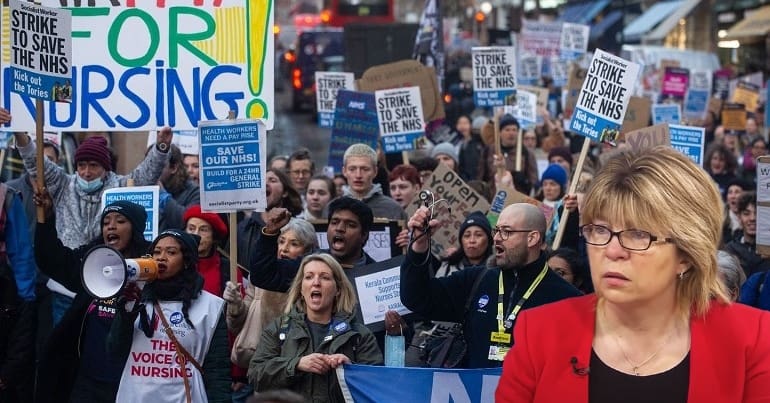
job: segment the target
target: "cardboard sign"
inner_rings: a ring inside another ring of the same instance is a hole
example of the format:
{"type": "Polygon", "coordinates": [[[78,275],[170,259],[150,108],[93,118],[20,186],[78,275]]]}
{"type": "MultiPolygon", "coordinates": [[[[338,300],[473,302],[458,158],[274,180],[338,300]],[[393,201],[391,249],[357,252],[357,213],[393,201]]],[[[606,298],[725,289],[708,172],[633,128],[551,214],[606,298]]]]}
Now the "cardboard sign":
{"type": "MultiPolygon", "coordinates": [[[[438,256],[448,247],[457,247],[461,244],[458,236],[460,226],[470,212],[479,210],[485,214],[489,209],[489,204],[486,199],[465,183],[459,175],[440,163],[436,168],[428,181],[424,183],[422,189],[430,190],[437,201],[443,199],[447,202],[437,202],[434,208],[434,218],[439,220],[440,224],[437,230],[432,236],[431,251],[438,256]],[[450,212],[447,207],[451,208],[450,212]]],[[[411,216],[419,207],[423,205],[418,193],[406,208],[407,215],[411,216]]]]}
{"type": "Polygon", "coordinates": [[[703,166],[703,159],[705,144],[705,129],[701,127],[696,127],[677,125],[669,125],[671,143],[672,147],[688,157],[694,162],[699,165],[703,166]]]}
{"type": "Polygon", "coordinates": [[[622,133],[626,133],[630,131],[641,129],[646,127],[650,124],[652,103],[649,98],[643,97],[632,96],[629,101],[629,103],[621,130],[622,133]]]}
{"type": "Polygon", "coordinates": [[[526,203],[531,204],[539,208],[543,213],[546,219],[546,228],[549,228],[552,220],[555,213],[555,209],[543,203],[536,199],[517,191],[511,187],[499,189],[496,194],[490,207],[489,211],[486,216],[492,227],[496,226],[500,214],[505,207],[515,203],[526,203]]]}
{"type": "Polygon", "coordinates": [[[588,46],[590,35],[590,27],[587,25],[564,22],[562,25],[560,47],[561,58],[568,61],[577,59],[581,56],[586,53],[588,46]]]}
{"type": "Polygon", "coordinates": [[[540,22],[529,20],[523,20],[520,38],[520,54],[525,55],[533,55],[540,56],[545,58],[558,57],[561,52],[562,23],[558,22],[540,22]]]}
{"type": "Polygon", "coordinates": [[[516,91],[517,79],[515,48],[511,46],[503,47],[472,47],[472,54],[473,80],[474,104],[480,107],[490,107],[510,104],[516,91]]]}
{"type": "Polygon", "coordinates": [[[734,103],[745,104],[745,109],[749,112],[756,112],[759,102],[759,93],[760,87],[755,84],[742,81],[739,81],[732,96],[731,102],[734,103]]]}
{"type": "Polygon", "coordinates": [[[337,72],[315,72],[316,94],[316,103],[318,114],[318,126],[324,128],[329,128],[333,127],[334,113],[336,105],[336,99],[339,90],[355,90],[355,79],[353,73],[337,72]]]}
{"type": "Polygon", "coordinates": [[[652,109],[653,124],[657,125],[661,123],[677,124],[681,123],[681,106],[677,103],[668,103],[664,104],[653,104],[652,109]]]}
{"type": "Polygon", "coordinates": [[[635,151],[640,151],[661,145],[670,145],[669,125],[667,123],[663,123],[632,131],[625,133],[625,142],[630,145],[631,149],[635,151]]]}
{"type": "Polygon", "coordinates": [[[745,131],[746,125],[747,115],[744,104],[730,103],[725,103],[722,109],[721,116],[722,124],[725,130],[740,131],[745,131]]]}
{"type": "Polygon", "coordinates": [[[223,213],[245,210],[266,211],[266,186],[265,182],[266,164],[266,129],[261,120],[243,120],[227,119],[227,120],[199,122],[200,152],[199,156],[201,185],[200,192],[201,207],[203,211],[223,213]]]}
{"type": "Polygon", "coordinates": [[[400,88],[376,91],[375,95],[380,134],[385,153],[390,153],[413,150],[417,148],[417,140],[424,135],[424,129],[422,105],[420,99],[420,87],[414,87],[400,88]]]}
{"type": "Polygon", "coordinates": [[[702,71],[692,71],[690,78],[689,87],[685,96],[684,103],[683,117],[690,121],[701,120],[705,118],[708,108],[709,98],[711,97],[712,77],[712,72],[708,70],[702,71]]]}
{"type": "Polygon", "coordinates": [[[344,90],[339,90],[336,99],[335,115],[331,135],[328,165],[334,168],[334,172],[341,172],[343,164],[344,153],[350,145],[358,143],[366,144],[376,150],[378,148],[379,128],[374,94],[344,90]]]}
{"type": "MultiPolygon", "coordinates": [[[[403,221],[384,221],[376,218],[369,231],[369,236],[363,250],[376,261],[381,262],[402,254],[402,249],[396,245],[395,241],[404,224],[403,221]]],[[[327,234],[328,232],[328,221],[316,220],[311,221],[314,227],[320,249],[329,249],[327,234]]]]}
{"type": "Polygon", "coordinates": [[[58,102],[72,102],[73,90],[72,83],[72,64],[71,11],[64,9],[45,7],[16,0],[9,0],[11,17],[10,21],[10,88],[13,92],[42,100],[58,102]]]}
{"type": "Polygon", "coordinates": [[[159,186],[139,186],[137,187],[122,187],[106,189],[102,194],[101,207],[101,211],[109,204],[121,200],[125,200],[139,205],[143,207],[148,215],[143,233],[145,240],[150,241],[154,240],[157,236],[159,232],[159,217],[160,213],[159,206],[159,186]]]}
{"type": "Polygon", "coordinates": [[[756,174],[757,180],[756,205],[756,227],[756,253],[765,256],[770,255],[770,156],[761,156],[757,158],[757,170],[756,174]]]}
{"type": "Polygon", "coordinates": [[[684,68],[676,67],[667,67],[665,70],[661,90],[661,95],[665,98],[670,98],[678,100],[683,100],[687,90],[689,82],[689,70],[684,68]]]}
{"type": "Polygon", "coordinates": [[[577,104],[578,98],[586,76],[587,74],[587,69],[581,68],[577,63],[572,63],[570,67],[565,98],[563,107],[565,119],[571,119],[575,108],[577,104]]]}
{"type": "Polygon", "coordinates": [[[393,310],[397,312],[403,317],[413,313],[402,304],[400,297],[400,267],[404,259],[403,255],[385,261],[345,270],[354,286],[358,299],[357,307],[363,322],[371,331],[375,332],[384,330],[384,320],[387,310],[393,310]]]}
{"type": "Polygon", "coordinates": [[[597,49],[592,60],[585,80],[581,89],[575,112],[570,123],[570,131],[584,136],[596,141],[613,143],[619,134],[629,100],[638,76],[640,65],[623,59],[597,49]]]}
{"type": "Polygon", "coordinates": [[[444,118],[445,114],[435,71],[433,68],[426,67],[416,60],[405,60],[372,67],[366,70],[362,76],[356,83],[358,90],[364,92],[374,92],[379,90],[415,86],[420,87],[423,115],[423,122],[430,122],[444,118]]]}

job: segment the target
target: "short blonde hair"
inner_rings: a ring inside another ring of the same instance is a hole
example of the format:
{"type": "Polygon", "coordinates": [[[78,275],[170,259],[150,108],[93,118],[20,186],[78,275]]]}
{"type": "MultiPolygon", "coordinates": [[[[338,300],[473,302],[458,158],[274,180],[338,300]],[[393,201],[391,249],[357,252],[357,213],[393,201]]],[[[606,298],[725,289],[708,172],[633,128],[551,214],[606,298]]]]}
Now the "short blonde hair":
{"type": "Polygon", "coordinates": [[[361,143],[357,143],[348,147],[345,152],[343,156],[343,166],[346,166],[349,158],[354,157],[363,157],[371,159],[371,165],[376,168],[377,167],[378,159],[377,152],[371,147],[365,144],[361,143]]]}
{"type": "Polygon", "coordinates": [[[301,294],[302,285],[302,281],[304,277],[304,268],[310,262],[319,261],[325,264],[331,269],[339,295],[335,298],[332,314],[339,312],[353,313],[356,307],[357,299],[352,285],[345,274],[343,269],[336,259],[330,255],[325,253],[308,255],[304,257],[289,289],[285,313],[290,313],[292,308],[296,306],[299,311],[306,312],[306,306],[301,294]]]}
{"type": "Polygon", "coordinates": [[[659,146],[638,153],[623,151],[610,158],[591,183],[581,214],[582,224],[602,220],[623,225],[627,228],[652,228],[661,229],[664,236],[673,238],[678,252],[691,266],[677,285],[677,296],[678,312],[688,318],[691,312],[701,316],[707,312],[712,298],[727,304],[729,299],[717,273],[716,253],[721,237],[723,204],[717,187],[708,174],[687,157],[667,146],[659,146]]]}

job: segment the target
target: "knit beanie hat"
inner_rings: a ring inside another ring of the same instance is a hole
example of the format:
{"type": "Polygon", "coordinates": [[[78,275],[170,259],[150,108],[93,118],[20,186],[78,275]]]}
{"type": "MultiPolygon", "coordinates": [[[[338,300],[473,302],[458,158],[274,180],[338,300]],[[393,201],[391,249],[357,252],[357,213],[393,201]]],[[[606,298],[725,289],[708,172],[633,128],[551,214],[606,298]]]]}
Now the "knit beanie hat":
{"type": "Polygon", "coordinates": [[[150,247],[150,251],[152,251],[160,240],[168,236],[174,237],[191,256],[196,260],[198,259],[198,245],[200,241],[200,237],[199,236],[175,229],[170,229],[164,231],[157,236],[150,247]]]}
{"type": "Polygon", "coordinates": [[[569,163],[570,167],[573,165],[573,157],[570,151],[569,147],[555,147],[550,150],[548,156],[548,160],[550,163],[551,158],[555,156],[559,156],[569,163]]]}
{"type": "Polygon", "coordinates": [[[554,163],[555,164],[550,164],[544,172],[541,179],[541,183],[548,179],[552,180],[556,182],[561,186],[562,190],[566,192],[566,187],[568,178],[566,172],[562,166],[554,163]]]}
{"type": "Polygon", "coordinates": [[[214,233],[214,238],[223,239],[227,237],[228,233],[227,225],[225,223],[219,215],[215,213],[209,213],[203,212],[200,205],[193,205],[186,210],[183,215],[183,222],[186,223],[191,218],[198,218],[206,222],[211,226],[214,233]]]}
{"type": "Polygon", "coordinates": [[[521,127],[517,119],[513,117],[513,116],[509,114],[505,114],[500,118],[499,123],[499,128],[501,131],[505,127],[510,125],[514,125],[518,127],[521,127]]]}
{"type": "Polygon", "coordinates": [[[101,222],[103,222],[106,215],[113,212],[119,213],[128,219],[132,227],[132,236],[134,240],[144,239],[144,231],[146,226],[147,216],[146,210],[141,206],[135,203],[125,200],[118,200],[107,205],[104,209],[101,216],[101,222]]]}
{"type": "Polygon", "coordinates": [[[472,124],[472,131],[480,133],[483,128],[487,123],[489,120],[489,118],[485,116],[478,116],[473,119],[472,124]]]}
{"type": "Polygon", "coordinates": [[[111,171],[111,161],[112,161],[109,149],[107,147],[107,143],[106,139],[100,136],[94,136],[84,140],[76,150],[74,158],[75,163],[82,161],[95,161],[98,163],[107,171],[111,171]]]}
{"type": "Polygon", "coordinates": [[[490,240],[492,239],[491,226],[486,216],[480,211],[475,211],[468,214],[466,218],[463,222],[460,227],[459,233],[459,237],[461,238],[466,229],[471,226],[477,226],[481,228],[485,233],[490,240]]]}
{"type": "Polygon", "coordinates": [[[455,146],[448,142],[443,142],[434,146],[431,150],[431,158],[436,158],[439,154],[443,154],[448,156],[458,163],[458,157],[455,148],[455,146]]]}

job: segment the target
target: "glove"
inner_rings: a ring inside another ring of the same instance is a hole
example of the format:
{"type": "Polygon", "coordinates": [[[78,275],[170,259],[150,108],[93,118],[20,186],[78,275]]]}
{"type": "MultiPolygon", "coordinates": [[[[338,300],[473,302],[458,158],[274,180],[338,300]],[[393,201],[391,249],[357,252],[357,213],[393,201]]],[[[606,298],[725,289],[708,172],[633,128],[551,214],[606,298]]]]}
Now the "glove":
{"type": "Polygon", "coordinates": [[[226,285],[225,289],[223,293],[223,299],[227,302],[228,306],[228,313],[231,315],[237,315],[241,312],[243,305],[243,301],[241,297],[240,288],[238,284],[228,281],[226,285]]]}
{"type": "Polygon", "coordinates": [[[141,290],[135,282],[129,282],[120,295],[117,302],[119,306],[123,308],[125,312],[133,314],[138,312],[140,306],[139,302],[141,298],[141,290]]]}

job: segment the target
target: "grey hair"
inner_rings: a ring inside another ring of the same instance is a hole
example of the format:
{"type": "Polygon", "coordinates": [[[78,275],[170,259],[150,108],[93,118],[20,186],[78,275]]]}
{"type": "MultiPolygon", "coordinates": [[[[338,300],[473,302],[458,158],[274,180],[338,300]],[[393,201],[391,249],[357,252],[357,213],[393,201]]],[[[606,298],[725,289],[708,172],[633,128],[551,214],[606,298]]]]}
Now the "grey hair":
{"type": "Polygon", "coordinates": [[[304,246],[304,252],[307,253],[315,251],[319,249],[318,238],[313,225],[309,222],[303,219],[291,218],[289,222],[280,229],[281,234],[291,230],[293,231],[297,238],[304,246]]]}
{"type": "Polygon", "coordinates": [[[720,249],[717,253],[717,261],[718,271],[723,279],[724,285],[733,300],[737,300],[738,299],[741,287],[746,280],[746,276],[744,271],[741,266],[739,259],[733,255],[720,249]]]}
{"type": "Polygon", "coordinates": [[[376,167],[378,158],[377,153],[374,149],[367,145],[362,143],[358,143],[352,145],[347,148],[344,154],[343,159],[343,165],[346,165],[349,158],[352,157],[366,157],[370,159],[372,166],[376,167]]]}

